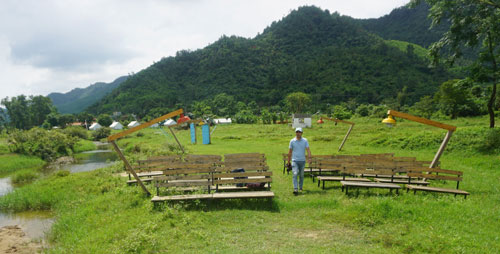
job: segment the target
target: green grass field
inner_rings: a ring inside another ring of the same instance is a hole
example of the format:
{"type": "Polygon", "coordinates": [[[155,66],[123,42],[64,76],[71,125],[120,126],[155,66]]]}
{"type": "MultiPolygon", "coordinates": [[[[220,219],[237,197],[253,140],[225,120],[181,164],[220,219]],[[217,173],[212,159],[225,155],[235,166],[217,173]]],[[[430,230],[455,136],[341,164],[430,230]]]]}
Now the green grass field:
{"type": "MultiPolygon", "coordinates": [[[[309,178],[305,179],[304,194],[297,196],[292,195],[291,175],[282,175],[281,153],[287,152],[288,143],[294,134],[290,127],[283,125],[238,125],[218,126],[213,135],[211,145],[189,144],[189,131],[182,130],[175,132],[190,154],[216,154],[254,152],[265,153],[270,167],[274,172],[272,189],[276,196],[272,204],[263,200],[240,200],[179,202],[154,210],[150,201],[137,186],[126,186],[125,181],[113,174],[123,168],[120,164],[98,171],[66,175],[55,175],[24,186],[0,199],[0,209],[13,211],[32,210],[53,210],[57,219],[49,235],[50,246],[49,253],[207,253],[462,253],[496,253],[500,248],[500,190],[500,157],[497,152],[482,153],[488,131],[486,117],[445,121],[459,126],[441,160],[442,168],[464,171],[464,180],[460,187],[472,194],[466,199],[452,195],[425,193],[392,195],[386,190],[358,190],[347,196],[341,191],[338,183],[329,183],[324,191],[309,178]]],[[[420,160],[432,160],[445,131],[409,122],[399,122],[397,127],[389,129],[380,124],[379,119],[359,118],[353,119],[356,125],[341,154],[380,153],[393,152],[398,156],[415,156],[420,160]]],[[[134,134],[117,142],[132,160],[154,154],[162,154],[176,150],[173,137],[157,129],[146,129],[143,136],[134,134]]],[[[305,130],[304,135],[309,140],[313,154],[337,154],[337,148],[349,126],[328,123],[305,130]]],[[[453,187],[455,183],[432,182],[432,185],[453,187]]]]}

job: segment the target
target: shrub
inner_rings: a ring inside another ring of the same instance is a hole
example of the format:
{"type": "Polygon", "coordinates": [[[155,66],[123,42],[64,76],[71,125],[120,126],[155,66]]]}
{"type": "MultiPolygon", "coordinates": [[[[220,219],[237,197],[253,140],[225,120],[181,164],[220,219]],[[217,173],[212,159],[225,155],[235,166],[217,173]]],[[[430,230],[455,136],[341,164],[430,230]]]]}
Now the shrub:
{"type": "Polygon", "coordinates": [[[257,116],[256,116],[249,110],[242,110],[235,115],[235,121],[236,123],[251,124],[256,123],[258,120],[257,116]]]}
{"type": "Polygon", "coordinates": [[[370,105],[362,104],[357,107],[356,112],[359,116],[365,117],[370,115],[372,108],[372,106],[370,105]]]}
{"type": "Polygon", "coordinates": [[[33,181],[39,177],[39,174],[31,170],[23,170],[15,173],[11,178],[12,183],[17,184],[24,184],[29,183],[33,181]]]}
{"type": "Polygon", "coordinates": [[[70,171],[68,170],[60,170],[58,171],[54,174],[58,177],[64,177],[69,175],[70,173],[70,171]]]}
{"type": "Polygon", "coordinates": [[[346,119],[350,119],[352,116],[352,112],[347,109],[346,107],[339,105],[335,105],[333,108],[333,113],[332,115],[333,117],[341,120],[346,119]]]}
{"type": "Polygon", "coordinates": [[[61,156],[71,155],[75,143],[78,140],[59,131],[50,131],[39,128],[33,128],[28,131],[15,131],[10,134],[8,140],[10,150],[17,153],[37,156],[47,161],[51,161],[61,156]]]}
{"type": "Polygon", "coordinates": [[[482,144],[479,148],[480,151],[486,153],[496,153],[500,152],[500,129],[489,129],[484,136],[482,144]]]}
{"type": "Polygon", "coordinates": [[[388,107],[384,105],[379,105],[381,106],[374,106],[371,112],[371,117],[378,118],[383,118],[387,117],[387,112],[389,108],[388,107]]]}
{"type": "Polygon", "coordinates": [[[108,137],[111,133],[111,129],[106,127],[103,127],[93,132],[92,135],[94,140],[99,140],[108,137]]]}
{"type": "Polygon", "coordinates": [[[81,127],[75,126],[72,126],[68,127],[63,130],[62,130],[65,134],[70,136],[79,138],[83,139],[87,139],[89,138],[88,135],[87,130],[81,127]]]}

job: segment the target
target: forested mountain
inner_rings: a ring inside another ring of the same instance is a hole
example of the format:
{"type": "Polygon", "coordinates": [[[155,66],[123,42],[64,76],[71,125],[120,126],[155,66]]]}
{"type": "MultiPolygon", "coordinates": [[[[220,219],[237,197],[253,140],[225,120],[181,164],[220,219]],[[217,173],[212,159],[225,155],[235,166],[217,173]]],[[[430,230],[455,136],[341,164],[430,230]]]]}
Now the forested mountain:
{"type": "Polygon", "coordinates": [[[93,113],[100,113],[118,111],[144,116],[151,110],[158,108],[173,108],[183,107],[189,110],[190,105],[195,101],[213,97],[218,94],[225,93],[240,101],[248,103],[254,101],[261,106],[283,105],[283,99],[288,93],[300,91],[310,94],[313,99],[313,110],[322,109],[329,104],[333,105],[353,99],[358,103],[379,103],[388,99],[393,99],[404,89],[410,105],[423,96],[433,94],[441,83],[451,77],[444,69],[430,69],[426,60],[417,56],[411,44],[406,50],[402,50],[375,34],[366,30],[359,21],[314,7],[308,6],[293,11],[281,20],[273,23],[260,34],[250,39],[233,36],[222,36],[219,40],[204,48],[194,51],[179,51],[175,57],[163,58],[158,62],[132,76],[119,87],[87,110],[93,113]]]}
{"type": "Polygon", "coordinates": [[[88,107],[98,101],[117,87],[122,83],[129,77],[125,76],[122,76],[110,83],[99,82],[91,85],[85,88],[76,88],[66,93],[52,93],[48,95],[60,113],[77,113],[81,112],[88,107]]]}
{"type": "Polygon", "coordinates": [[[421,3],[413,8],[405,6],[394,9],[390,14],[374,19],[361,19],[357,20],[365,29],[380,36],[381,37],[388,40],[399,40],[414,43],[426,48],[432,43],[438,41],[444,33],[449,29],[449,22],[444,22],[430,30],[431,19],[427,18],[429,11],[429,6],[424,2],[421,3]]]}

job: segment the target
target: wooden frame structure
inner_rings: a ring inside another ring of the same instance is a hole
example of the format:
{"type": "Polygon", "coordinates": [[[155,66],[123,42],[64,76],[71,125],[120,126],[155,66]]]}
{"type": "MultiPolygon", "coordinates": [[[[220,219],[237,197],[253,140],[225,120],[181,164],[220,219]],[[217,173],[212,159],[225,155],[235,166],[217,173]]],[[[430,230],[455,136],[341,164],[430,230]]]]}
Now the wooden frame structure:
{"type": "Polygon", "coordinates": [[[321,119],[325,119],[327,120],[334,121],[336,126],[337,123],[340,123],[349,124],[350,126],[340,146],[339,147],[338,151],[340,152],[342,149],[345,143],[353,128],[355,124],[355,123],[348,121],[342,120],[335,118],[321,117],[321,119]]]}
{"type": "MultiPolygon", "coordinates": [[[[183,114],[183,109],[178,110],[174,111],[162,116],[140,125],[109,136],[108,136],[107,140],[113,145],[113,147],[117,153],[127,169],[134,177],[145,193],[149,196],[152,195],[145,186],[144,184],[136,173],[133,168],[125,157],[116,143],[115,140],[140,130],[151,126],[156,123],[163,121],[169,118],[183,114]]],[[[175,138],[180,147],[180,144],[175,135],[173,131],[169,128],[172,134],[175,138]]],[[[181,148],[183,151],[182,145],[181,148]]]]}
{"type": "Polygon", "coordinates": [[[456,129],[456,126],[449,125],[435,121],[424,118],[419,117],[404,113],[393,110],[388,110],[388,115],[390,116],[397,117],[424,124],[436,127],[447,130],[447,132],[436,154],[429,167],[430,168],[434,168],[438,163],[441,156],[453,133],[456,129]]]}

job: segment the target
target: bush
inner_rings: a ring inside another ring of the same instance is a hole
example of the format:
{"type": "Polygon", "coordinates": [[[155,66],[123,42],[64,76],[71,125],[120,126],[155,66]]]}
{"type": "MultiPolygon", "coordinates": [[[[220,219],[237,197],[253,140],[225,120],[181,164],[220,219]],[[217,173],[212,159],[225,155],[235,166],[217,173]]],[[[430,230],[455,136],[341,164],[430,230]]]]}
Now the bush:
{"type": "Polygon", "coordinates": [[[111,133],[111,129],[106,127],[103,127],[93,132],[92,135],[94,140],[99,140],[105,138],[107,138],[111,133]]]}
{"type": "Polygon", "coordinates": [[[60,170],[58,171],[54,174],[58,177],[64,177],[69,175],[70,173],[70,171],[68,170],[60,170]]]}
{"type": "Polygon", "coordinates": [[[384,105],[379,105],[381,106],[374,106],[371,112],[371,115],[369,116],[376,118],[383,118],[387,117],[387,113],[389,108],[388,107],[384,105]]]}
{"type": "Polygon", "coordinates": [[[23,171],[16,172],[11,178],[12,183],[17,184],[24,184],[33,182],[33,181],[39,177],[39,174],[31,170],[21,170],[23,171]]]}
{"type": "Polygon", "coordinates": [[[87,130],[84,128],[76,126],[71,126],[66,128],[63,130],[62,130],[65,134],[70,136],[79,138],[83,139],[87,139],[89,138],[87,130]]]}
{"type": "Polygon", "coordinates": [[[333,117],[341,120],[346,119],[350,119],[352,116],[352,112],[347,109],[346,107],[340,105],[336,105],[333,107],[333,111],[332,115],[333,117]]]}
{"type": "Polygon", "coordinates": [[[273,116],[267,109],[263,109],[261,112],[261,116],[263,124],[271,124],[273,120],[273,116]]]}
{"type": "Polygon", "coordinates": [[[359,116],[364,117],[369,116],[371,112],[372,108],[372,105],[371,105],[362,104],[357,107],[356,112],[359,116]]]}
{"type": "Polygon", "coordinates": [[[242,110],[236,114],[234,118],[236,123],[251,124],[256,123],[258,120],[257,116],[256,116],[249,110],[242,110]]]}
{"type": "Polygon", "coordinates": [[[10,151],[18,153],[37,156],[47,161],[51,161],[61,156],[71,155],[74,146],[77,140],[76,138],[69,136],[59,131],[50,131],[39,128],[34,128],[28,131],[15,131],[10,134],[8,139],[10,151]]]}
{"type": "Polygon", "coordinates": [[[484,136],[484,138],[482,144],[479,148],[480,151],[486,153],[500,153],[500,129],[489,129],[484,136]]]}

